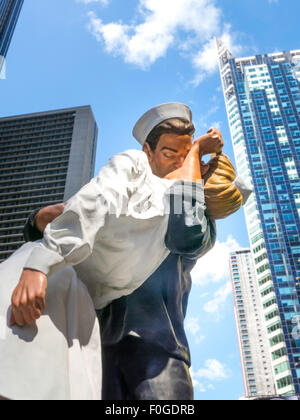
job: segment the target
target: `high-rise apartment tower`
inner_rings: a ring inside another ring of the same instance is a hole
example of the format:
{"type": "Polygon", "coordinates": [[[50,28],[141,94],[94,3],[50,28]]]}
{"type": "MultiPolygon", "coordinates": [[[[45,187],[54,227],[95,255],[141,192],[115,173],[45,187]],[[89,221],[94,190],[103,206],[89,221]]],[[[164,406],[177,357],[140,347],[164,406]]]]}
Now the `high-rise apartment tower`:
{"type": "Polygon", "coordinates": [[[24,0],[1,0],[0,3],[0,73],[5,58],[16,26],[24,0]]]}
{"type": "Polygon", "coordinates": [[[7,258],[24,243],[23,238],[23,228],[28,215],[35,209],[65,201],[73,195],[94,176],[94,171],[98,129],[90,106],[59,110],[4,118],[0,118],[0,258],[0,262],[7,258]]]}
{"type": "Polygon", "coordinates": [[[261,298],[256,281],[256,274],[253,259],[250,249],[243,249],[231,253],[230,258],[230,269],[234,299],[234,308],[240,352],[246,399],[250,399],[260,397],[270,397],[276,394],[274,378],[270,354],[268,344],[267,332],[265,328],[263,308],[261,304],[261,298]]]}
{"type": "Polygon", "coordinates": [[[282,395],[300,394],[300,331],[299,327],[300,313],[300,289],[299,285],[300,271],[300,194],[299,171],[300,145],[300,50],[280,52],[236,59],[221,42],[217,39],[221,77],[238,173],[254,185],[254,193],[245,206],[245,212],[248,231],[257,277],[257,286],[262,299],[265,326],[274,373],[277,394],[282,395]]]}

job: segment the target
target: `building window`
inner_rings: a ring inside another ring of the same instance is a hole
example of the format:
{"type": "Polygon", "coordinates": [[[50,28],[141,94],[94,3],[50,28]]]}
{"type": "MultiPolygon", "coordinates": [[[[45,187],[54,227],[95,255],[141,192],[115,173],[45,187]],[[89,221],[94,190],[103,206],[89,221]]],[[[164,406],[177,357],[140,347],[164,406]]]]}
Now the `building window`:
{"type": "Polygon", "coordinates": [[[278,389],[281,389],[290,385],[293,383],[292,377],[290,375],[277,381],[277,385],[278,389]]]}

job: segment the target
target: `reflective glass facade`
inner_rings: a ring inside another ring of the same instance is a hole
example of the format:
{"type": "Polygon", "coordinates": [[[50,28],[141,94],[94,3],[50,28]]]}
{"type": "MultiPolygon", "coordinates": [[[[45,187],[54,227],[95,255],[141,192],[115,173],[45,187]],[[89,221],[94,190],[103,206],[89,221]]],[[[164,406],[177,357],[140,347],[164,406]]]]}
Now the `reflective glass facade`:
{"type": "Polygon", "coordinates": [[[254,185],[254,193],[245,207],[247,225],[257,278],[257,286],[259,290],[264,314],[265,327],[268,334],[269,348],[273,366],[277,393],[281,395],[300,393],[300,302],[300,263],[300,194],[299,171],[300,145],[300,50],[236,59],[221,42],[217,40],[218,46],[221,77],[238,172],[254,185]]]}
{"type": "Polygon", "coordinates": [[[0,56],[5,57],[7,53],[14,31],[24,0],[1,0],[0,3],[0,56]]]}
{"type": "Polygon", "coordinates": [[[87,106],[76,108],[4,118],[0,118],[0,259],[0,263],[7,258],[24,243],[23,238],[23,227],[28,216],[33,210],[67,200],[89,181],[94,174],[95,160],[95,154],[97,145],[98,129],[91,108],[87,106]]]}

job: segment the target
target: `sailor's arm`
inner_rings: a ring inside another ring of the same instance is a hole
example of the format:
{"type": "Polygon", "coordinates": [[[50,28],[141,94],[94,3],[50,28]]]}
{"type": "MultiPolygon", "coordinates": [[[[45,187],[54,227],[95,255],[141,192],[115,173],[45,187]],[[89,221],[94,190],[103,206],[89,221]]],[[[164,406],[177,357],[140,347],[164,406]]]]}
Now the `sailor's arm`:
{"type": "Polygon", "coordinates": [[[216,226],[215,221],[209,218],[205,211],[206,210],[204,188],[202,177],[209,169],[209,164],[204,164],[201,160],[204,155],[214,153],[220,153],[224,145],[221,133],[218,129],[213,128],[205,135],[196,140],[182,167],[167,176],[168,179],[176,179],[177,181],[171,188],[169,192],[170,196],[170,214],[167,234],[165,240],[167,248],[173,253],[196,259],[202,256],[214,246],[216,239],[216,226]]]}
{"type": "Polygon", "coordinates": [[[209,170],[209,165],[202,162],[202,157],[209,154],[217,153],[217,154],[221,153],[224,146],[223,138],[219,130],[213,128],[208,131],[207,134],[197,139],[194,143],[182,166],[182,167],[167,175],[166,178],[170,180],[174,180],[175,179],[180,180],[197,182],[201,182],[203,176],[209,170]]]}
{"type": "Polygon", "coordinates": [[[119,202],[126,208],[128,200],[135,188],[135,176],[139,177],[139,170],[134,156],[124,153],[112,158],[108,164],[103,167],[98,176],[85,186],[69,200],[66,206],[53,209],[44,213],[45,218],[41,217],[40,229],[43,229],[48,220],[54,217],[53,221],[47,225],[42,240],[36,241],[26,262],[19,282],[12,296],[11,324],[16,323],[21,326],[30,323],[39,318],[40,314],[44,307],[44,302],[47,285],[47,277],[49,273],[53,273],[67,265],[76,265],[88,258],[92,253],[98,232],[105,224],[106,216],[111,208],[117,216],[123,213],[119,202]]]}
{"type": "Polygon", "coordinates": [[[170,212],[167,233],[165,239],[165,243],[167,247],[172,253],[184,256],[188,258],[197,259],[202,256],[214,246],[216,239],[216,226],[214,221],[210,219],[206,213],[206,209],[203,184],[198,182],[177,181],[171,188],[169,192],[170,196],[170,212]]]}

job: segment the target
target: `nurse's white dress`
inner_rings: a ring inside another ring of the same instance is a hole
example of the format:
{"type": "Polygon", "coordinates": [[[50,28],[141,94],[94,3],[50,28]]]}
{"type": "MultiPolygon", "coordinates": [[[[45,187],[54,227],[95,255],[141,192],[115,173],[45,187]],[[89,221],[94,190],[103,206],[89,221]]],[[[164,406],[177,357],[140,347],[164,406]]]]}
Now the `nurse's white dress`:
{"type": "Polygon", "coordinates": [[[153,176],[145,152],[130,150],[112,158],[94,179],[69,200],[62,215],[46,228],[43,240],[25,244],[0,266],[0,395],[12,400],[54,400],[101,399],[101,349],[99,329],[95,309],[101,309],[115,299],[133,292],[155,271],[169,254],[164,242],[168,224],[168,191],[175,182],[153,176]],[[8,324],[11,307],[11,296],[18,283],[23,268],[35,269],[48,275],[48,286],[46,298],[46,309],[41,317],[35,324],[21,328],[17,326],[10,328],[8,324]]]}

